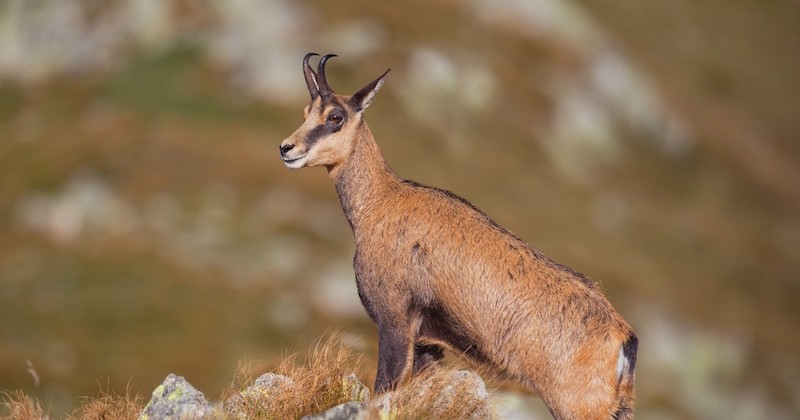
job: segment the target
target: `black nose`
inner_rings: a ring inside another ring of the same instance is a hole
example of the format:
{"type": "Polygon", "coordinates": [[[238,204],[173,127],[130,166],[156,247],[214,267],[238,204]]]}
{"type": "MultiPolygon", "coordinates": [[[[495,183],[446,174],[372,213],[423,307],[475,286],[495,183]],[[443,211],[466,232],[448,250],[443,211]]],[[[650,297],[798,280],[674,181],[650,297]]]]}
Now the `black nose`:
{"type": "Polygon", "coordinates": [[[286,145],[281,145],[280,148],[280,154],[283,155],[284,155],[294,148],[294,145],[292,144],[288,144],[286,145]]]}

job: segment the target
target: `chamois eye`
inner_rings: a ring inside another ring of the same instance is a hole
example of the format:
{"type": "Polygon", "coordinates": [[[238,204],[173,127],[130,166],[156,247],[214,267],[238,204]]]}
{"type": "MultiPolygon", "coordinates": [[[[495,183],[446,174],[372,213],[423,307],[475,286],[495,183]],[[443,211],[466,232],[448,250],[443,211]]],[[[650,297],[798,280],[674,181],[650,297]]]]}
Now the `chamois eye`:
{"type": "Polygon", "coordinates": [[[328,117],[328,121],[338,124],[342,122],[343,118],[341,115],[337,114],[330,114],[328,117]]]}

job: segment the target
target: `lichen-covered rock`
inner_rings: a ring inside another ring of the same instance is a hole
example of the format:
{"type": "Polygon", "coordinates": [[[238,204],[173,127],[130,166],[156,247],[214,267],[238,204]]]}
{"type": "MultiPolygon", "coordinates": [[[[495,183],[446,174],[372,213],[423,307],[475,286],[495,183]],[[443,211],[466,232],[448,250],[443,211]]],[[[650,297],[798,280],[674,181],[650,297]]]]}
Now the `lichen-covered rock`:
{"type": "Polygon", "coordinates": [[[301,420],[361,420],[365,418],[365,409],[362,403],[355,402],[351,401],[351,402],[344,403],[333,407],[319,414],[306,416],[301,420]]]}
{"type": "Polygon", "coordinates": [[[231,416],[245,418],[248,413],[258,412],[259,405],[264,410],[269,404],[270,398],[293,384],[292,379],[286,376],[272,373],[266,373],[255,380],[254,385],[250,386],[239,393],[228,398],[223,404],[223,410],[231,416]]]}
{"type": "Polygon", "coordinates": [[[170,373],[165,380],[152,392],[152,397],[140,415],[138,420],[169,419],[195,419],[209,416],[214,411],[214,407],[207,401],[203,394],[186,381],[183,377],[170,373]]]}
{"type": "Polygon", "coordinates": [[[369,402],[369,406],[373,408],[382,414],[387,415],[392,412],[392,399],[395,393],[391,392],[386,392],[377,396],[369,402]]]}
{"type": "Polygon", "coordinates": [[[427,378],[411,386],[383,394],[370,402],[369,407],[378,410],[382,417],[391,417],[399,410],[422,417],[453,417],[473,419],[496,418],[485,384],[479,375],[473,372],[465,370],[450,371],[444,370],[435,373],[427,378]]]}
{"type": "MultiPolygon", "coordinates": [[[[348,401],[317,414],[307,415],[303,420],[356,420],[393,418],[399,416],[414,418],[454,418],[477,419],[496,418],[483,381],[476,373],[464,370],[454,371],[442,370],[414,380],[408,385],[392,392],[387,392],[371,399],[369,389],[353,374],[341,377],[342,400],[348,401]]],[[[139,420],[168,419],[228,418],[241,419],[273,417],[276,398],[291,396],[298,386],[290,377],[268,372],[255,380],[254,384],[219,404],[210,404],[201,392],[192,387],[183,377],[171,374],[153,391],[152,398],[139,416],[139,420]]]]}
{"type": "Polygon", "coordinates": [[[345,392],[349,392],[349,399],[353,402],[363,403],[370,399],[370,391],[358,378],[355,374],[349,374],[343,378],[345,392]]]}
{"type": "Polygon", "coordinates": [[[446,385],[442,387],[437,387],[435,380],[426,391],[431,392],[438,393],[438,397],[434,399],[434,410],[439,408],[446,409],[458,404],[472,405],[470,419],[485,419],[494,417],[494,413],[491,406],[488,392],[482,379],[477,373],[466,370],[458,370],[456,371],[448,371],[447,375],[448,379],[446,385]]]}
{"type": "Polygon", "coordinates": [[[452,384],[447,386],[443,389],[441,391],[443,398],[453,399],[456,388],[463,385],[467,385],[465,388],[473,398],[483,401],[489,399],[489,394],[482,379],[477,373],[466,370],[450,371],[448,376],[452,379],[452,384]]]}
{"type": "Polygon", "coordinates": [[[286,376],[278,374],[272,373],[267,373],[258,377],[254,382],[254,386],[261,388],[265,390],[276,390],[288,386],[292,384],[292,379],[286,376]]]}
{"type": "Polygon", "coordinates": [[[370,397],[370,391],[358,378],[355,374],[351,374],[342,378],[343,385],[343,389],[350,401],[333,407],[319,414],[305,416],[302,420],[359,420],[364,419],[366,414],[365,405],[370,397]]]}

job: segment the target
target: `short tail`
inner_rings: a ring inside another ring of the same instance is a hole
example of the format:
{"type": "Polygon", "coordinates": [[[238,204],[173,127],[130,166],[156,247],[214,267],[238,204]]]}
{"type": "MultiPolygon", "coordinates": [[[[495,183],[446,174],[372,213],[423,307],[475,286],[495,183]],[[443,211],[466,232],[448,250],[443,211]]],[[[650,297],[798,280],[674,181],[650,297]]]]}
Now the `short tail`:
{"type": "Polygon", "coordinates": [[[618,390],[618,407],[612,419],[619,420],[629,420],[633,419],[634,391],[635,369],[637,357],[638,343],[638,338],[632,331],[631,334],[625,343],[621,346],[617,370],[619,375],[618,390]]]}

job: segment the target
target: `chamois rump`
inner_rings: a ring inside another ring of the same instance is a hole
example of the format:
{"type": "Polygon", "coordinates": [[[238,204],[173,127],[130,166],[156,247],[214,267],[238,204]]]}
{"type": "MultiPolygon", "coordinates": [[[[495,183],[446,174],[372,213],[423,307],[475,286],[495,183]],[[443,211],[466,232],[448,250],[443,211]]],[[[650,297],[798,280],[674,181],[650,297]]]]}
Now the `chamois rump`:
{"type": "Polygon", "coordinates": [[[288,168],[326,166],[355,239],[354,269],[359,296],[369,316],[377,325],[379,336],[378,368],[374,391],[380,393],[393,388],[410,369],[413,376],[444,358],[444,348],[465,355],[470,360],[486,367],[499,376],[515,380],[542,398],[553,416],[559,419],[628,419],[633,417],[634,377],[638,340],[631,328],[615,310],[593,281],[553,260],[496,223],[470,203],[452,193],[401,178],[387,165],[362,114],[386,79],[389,70],[351,96],[336,95],[326,81],[325,64],[334,54],[321,57],[316,73],[308,63],[314,52],[303,58],[303,74],[312,101],[304,110],[304,123],[280,145],[280,157],[288,168]]]}

